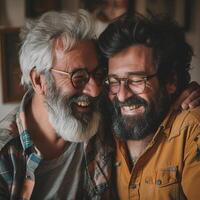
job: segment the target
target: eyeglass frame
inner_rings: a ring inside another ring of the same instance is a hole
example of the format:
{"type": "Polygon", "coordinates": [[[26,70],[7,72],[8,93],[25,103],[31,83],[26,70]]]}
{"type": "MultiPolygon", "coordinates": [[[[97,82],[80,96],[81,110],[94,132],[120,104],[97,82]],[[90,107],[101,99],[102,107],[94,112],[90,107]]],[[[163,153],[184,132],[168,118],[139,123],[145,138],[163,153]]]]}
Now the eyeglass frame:
{"type": "MultiPolygon", "coordinates": [[[[111,76],[116,79],[118,83],[118,87],[119,87],[117,92],[112,92],[111,88],[110,90],[109,75],[107,77],[104,81],[105,84],[109,87],[109,91],[114,95],[117,95],[115,94],[119,93],[120,88],[121,84],[121,81],[123,81],[126,88],[127,88],[136,94],[140,94],[143,93],[147,86],[147,81],[151,79],[157,75],[157,72],[153,73],[155,74],[147,75],[142,75],[133,73],[129,73],[128,76],[131,75],[140,76],[142,80],[141,81],[144,81],[144,87],[142,91],[137,93],[138,92],[134,92],[129,85],[129,82],[127,81],[130,81],[129,77],[127,77],[119,78],[121,77],[111,76]]],[[[136,83],[140,81],[138,81],[131,80],[131,82],[135,82],[136,83]]]]}
{"type": "Polygon", "coordinates": [[[82,87],[83,87],[88,83],[91,76],[92,74],[92,76],[95,80],[96,84],[99,86],[103,85],[103,83],[105,79],[105,78],[102,79],[102,83],[101,84],[97,82],[94,76],[95,72],[100,69],[103,72],[101,73],[105,73],[105,70],[100,68],[101,67],[97,67],[91,72],[89,72],[85,67],[83,68],[79,68],[71,72],[68,72],[52,68],[49,70],[55,72],[59,74],[67,75],[69,77],[72,84],[75,89],[78,89],[78,87],[76,87],[74,83],[72,78],[74,74],[78,72],[79,71],[85,71],[88,75],[88,79],[82,87]]]}

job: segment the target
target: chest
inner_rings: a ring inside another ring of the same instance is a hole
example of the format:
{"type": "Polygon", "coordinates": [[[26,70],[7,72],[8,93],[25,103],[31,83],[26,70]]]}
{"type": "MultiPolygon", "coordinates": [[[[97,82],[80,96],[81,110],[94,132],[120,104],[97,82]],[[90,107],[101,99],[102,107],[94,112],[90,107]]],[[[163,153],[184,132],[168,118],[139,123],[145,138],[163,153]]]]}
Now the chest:
{"type": "Polygon", "coordinates": [[[82,145],[77,144],[73,144],[72,146],[68,148],[66,152],[60,157],[56,159],[49,161],[45,161],[40,164],[36,170],[35,175],[35,185],[32,196],[32,199],[77,199],[79,194],[83,188],[84,169],[84,157],[83,152],[82,145]]]}
{"type": "Polygon", "coordinates": [[[166,137],[161,136],[156,139],[152,144],[148,145],[143,153],[137,160],[131,171],[126,157],[119,148],[117,151],[116,160],[116,167],[117,187],[119,192],[119,196],[121,200],[134,199],[168,199],[167,196],[169,196],[169,199],[179,199],[178,197],[180,194],[180,174],[182,173],[184,161],[184,148],[185,138],[176,137],[169,141],[166,137]]]}

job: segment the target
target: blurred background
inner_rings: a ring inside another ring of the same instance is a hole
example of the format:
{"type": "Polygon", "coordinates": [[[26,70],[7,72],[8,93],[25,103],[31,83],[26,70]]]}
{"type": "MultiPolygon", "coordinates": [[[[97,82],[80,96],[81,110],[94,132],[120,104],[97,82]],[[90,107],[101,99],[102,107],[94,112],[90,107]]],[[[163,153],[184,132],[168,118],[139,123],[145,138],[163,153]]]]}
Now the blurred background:
{"type": "Polygon", "coordinates": [[[19,41],[18,33],[20,28],[24,23],[26,18],[34,18],[39,16],[43,13],[50,10],[64,11],[65,10],[71,10],[75,11],[79,8],[84,8],[91,12],[94,16],[96,20],[96,31],[97,37],[101,33],[112,20],[127,11],[132,13],[137,12],[144,14],[144,15],[165,13],[172,17],[184,28],[188,42],[192,45],[195,54],[192,61],[191,76],[191,80],[197,81],[200,85],[200,8],[200,0],[0,0],[0,120],[18,104],[24,92],[22,87],[20,85],[20,71],[18,59],[19,41]]]}

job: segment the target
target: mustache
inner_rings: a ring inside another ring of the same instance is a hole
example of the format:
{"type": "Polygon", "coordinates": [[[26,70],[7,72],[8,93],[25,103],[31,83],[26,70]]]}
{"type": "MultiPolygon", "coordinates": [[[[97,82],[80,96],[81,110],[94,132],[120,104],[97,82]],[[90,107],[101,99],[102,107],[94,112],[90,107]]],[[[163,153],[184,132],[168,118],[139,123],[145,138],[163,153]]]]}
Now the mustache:
{"type": "Polygon", "coordinates": [[[125,106],[130,106],[134,104],[134,105],[138,105],[146,107],[144,106],[148,106],[148,105],[147,101],[140,97],[136,95],[134,97],[130,97],[123,102],[121,102],[116,98],[118,97],[115,97],[114,102],[114,107],[118,107],[119,108],[125,106]]]}

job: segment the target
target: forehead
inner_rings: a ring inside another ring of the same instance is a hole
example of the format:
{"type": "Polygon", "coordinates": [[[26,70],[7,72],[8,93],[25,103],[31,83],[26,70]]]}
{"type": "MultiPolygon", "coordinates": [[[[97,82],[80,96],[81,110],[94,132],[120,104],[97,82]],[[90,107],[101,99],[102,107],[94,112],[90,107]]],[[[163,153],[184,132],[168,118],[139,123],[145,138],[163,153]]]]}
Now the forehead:
{"type": "Polygon", "coordinates": [[[93,41],[78,41],[72,49],[68,51],[64,51],[64,49],[57,47],[55,48],[54,53],[54,69],[55,67],[58,69],[68,71],[72,71],[75,69],[82,67],[88,68],[88,70],[91,70],[96,67],[98,63],[97,61],[97,57],[95,45],[93,41]]]}
{"type": "Polygon", "coordinates": [[[153,56],[152,49],[144,46],[145,45],[135,45],[127,48],[114,55],[110,58],[109,59],[109,64],[108,62],[109,68],[108,73],[111,74],[121,75],[124,74],[124,75],[131,72],[135,72],[139,74],[147,74],[152,73],[156,71],[154,62],[153,61],[153,56]]]}

